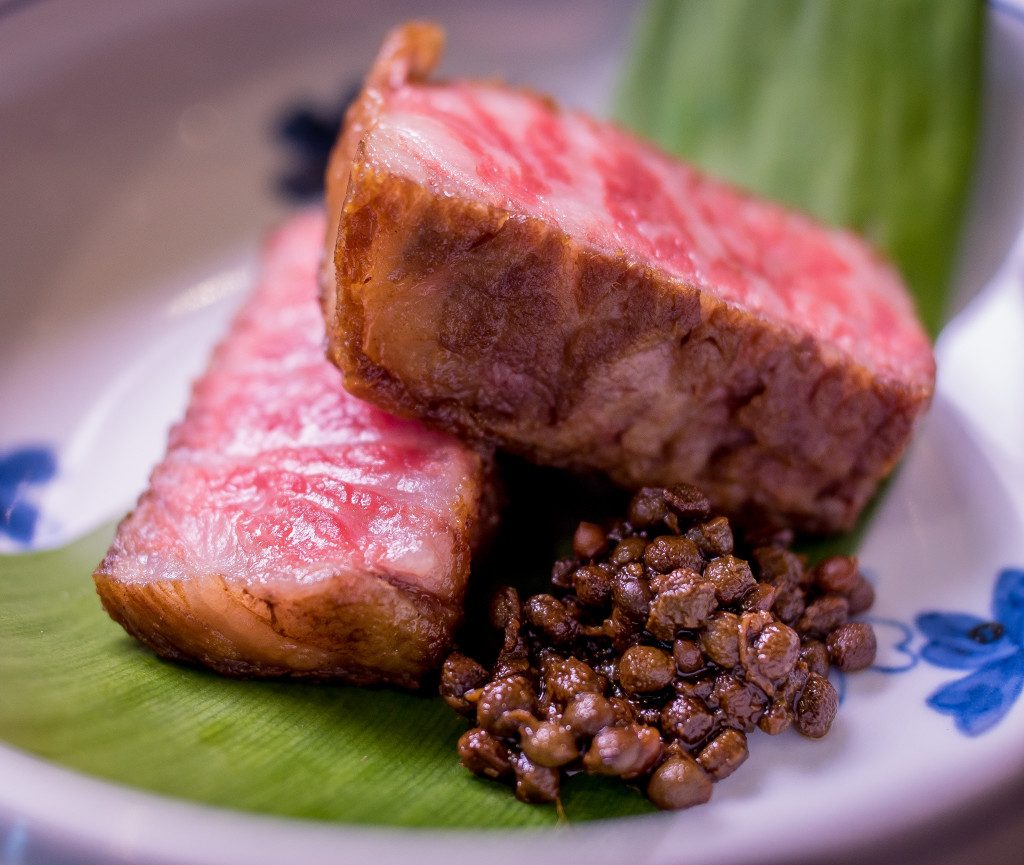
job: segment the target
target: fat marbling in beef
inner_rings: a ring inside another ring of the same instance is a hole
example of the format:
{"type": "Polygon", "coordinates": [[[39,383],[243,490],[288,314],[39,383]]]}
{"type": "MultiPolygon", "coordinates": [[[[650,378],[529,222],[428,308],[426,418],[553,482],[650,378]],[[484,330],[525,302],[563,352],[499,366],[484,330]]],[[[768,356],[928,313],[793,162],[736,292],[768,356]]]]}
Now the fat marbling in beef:
{"type": "Polygon", "coordinates": [[[322,214],[300,215],[269,241],[259,285],[214,353],[208,369],[194,387],[185,419],[172,430],[167,455],[152,473],[149,488],[122,524],[94,579],[105,609],[131,633],[164,656],[200,663],[235,675],[283,675],[416,685],[442,658],[460,616],[474,540],[488,521],[488,457],[444,434],[392,416],[345,393],[337,370],[323,356],[324,331],[315,287],[325,227],[322,214]]]}
{"type": "Polygon", "coordinates": [[[712,179],[614,126],[559,107],[543,96],[493,83],[432,83],[428,77],[441,51],[442,33],[431,25],[413,24],[391,33],[348,118],[328,171],[328,257],[322,278],[330,351],[352,392],[380,406],[557,466],[604,472],[626,487],[696,482],[727,512],[817,532],[847,528],[901,455],[934,390],[934,356],[898,274],[859,239],[712,179]]]}

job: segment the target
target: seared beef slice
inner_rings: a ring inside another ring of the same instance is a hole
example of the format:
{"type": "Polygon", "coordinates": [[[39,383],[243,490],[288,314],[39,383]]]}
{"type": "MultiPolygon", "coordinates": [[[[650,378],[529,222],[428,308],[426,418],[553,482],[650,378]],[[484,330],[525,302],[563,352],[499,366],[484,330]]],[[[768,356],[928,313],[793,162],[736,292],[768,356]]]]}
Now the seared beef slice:
{"type": "Polygon", "coordinates": [[[196,383],[185,419],[172,432],[168,453],[152,474],[149,489],[120,526],[110,551],[93,576],[104,605],[113,618],[163,656],[203,663],[227,674],[304,676],[413,686],[441,661],[460,615],[475,535],[486,520],[487,460],[460,441],[411,421],[397,419],[343,392],[339,373],[323,356],[323,321],[317,301],[316,279],[325,228],[322,215],[305,215],[286,225],[269,243],[259,285],[216,350],[206,374],[196,383]]]}
{"type": "Polygon", "coordinates": [[[715,181],[609,124],[561,109],[541,96],[488,83],[431,83],[425,80],[440,52],[441,36],[430,26],[412,25],[392,33],[349,116],[329,171],[328,265],[322,278],[330,352],[352,392],[387,409],[524,454],[541,463],[604,472],[626,487],[695,482],[732,515],[757,515],[808,531],[846,529],[903,451],[933,392],[935,361],[899,276],[860,240],[715,181]]]}

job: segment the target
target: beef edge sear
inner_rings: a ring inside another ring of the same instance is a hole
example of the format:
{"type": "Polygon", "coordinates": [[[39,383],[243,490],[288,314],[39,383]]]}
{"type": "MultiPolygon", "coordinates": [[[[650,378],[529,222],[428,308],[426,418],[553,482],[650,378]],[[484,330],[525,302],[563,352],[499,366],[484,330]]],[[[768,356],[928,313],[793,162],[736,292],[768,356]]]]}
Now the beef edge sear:
{"type": "Polygon", "coordinates": [[[902,454],[933,394],[935,368],[931,348],[898,275],[858,239],[712,180],[613,126],[559,108],[542,96],[493,84],[433,84],[427,80],[442,51],[443,34],[430,24],[409,24],[390,33],[357,101],[350,108],[327,175],[329,224],[322,290],[331,359],[343,370],[348,390],[393,412],[560,467],[604,472],[625,488],[693,482],[730,516],[818,533],[847,529],[902,454]]]}
{"type": "Polygon", "coordinates": [[[282,676],[419,687],[441,663],[462,613],[472,550],[494,524],[490,455],[413,421],[397,419],[345,393],[337,370],[323,357],[323,326],[317,299],[317,277],[324,227],[322,213],[296,217],[276,233],[268,244],[259,285],[244,305],[194,387],[185,419],[172,430],[168,450],[133,512],[123,520],[94,580],[105,610],[131,634],[163,657],[201,664],[233,676],[282,676]]]}

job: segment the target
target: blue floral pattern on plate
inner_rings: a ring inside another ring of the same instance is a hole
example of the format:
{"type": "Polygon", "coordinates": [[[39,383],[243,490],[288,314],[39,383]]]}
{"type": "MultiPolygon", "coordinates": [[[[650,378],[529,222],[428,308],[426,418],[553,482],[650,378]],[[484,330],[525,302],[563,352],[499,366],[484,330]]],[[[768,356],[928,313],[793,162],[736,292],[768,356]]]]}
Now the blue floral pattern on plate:
{"type": "MultiPolygon", "coordinates": [[[[890,674],[905,673],[917,665],[919,658],[912,646],[914,635],[912,628],[898,620],[865,615],[862,620],[870,624],[875,632],[878,646],[876,659],[869,669],[875,672],[890,674]]],[[[829,669],[829,678],[837,691],[840,703],[844,702],[847,690],[847,674],[834,665],[829,669]]]]}
{"type": "Polygon", "coordinates": [[[1024,686],[1024,569],[1008,568],[999,573],[993,595],[991,621],[969,613],[943,612],[927,612],[917,616],[916,625],[928,640],[921,651],[921,657],[933,665],[949,669],[974,671],[968,675],[943,685],[927,698],[927,704],[936,711],[953,716],[960,731],[971,736],[977,736],[989,730],[1003,718],[1019,697],[1024,686]]]}
{"type": "Polygon", "coordinates": [[[919,658],[913,648],[914,634],[912,628],[899,620],[866,615],[865,620],[873,626],[878,643],[878,651],[875,663],[869,668],[877,672],[890,674],[907,672],[918,664],[919,658]]]}
{"type": "Polygon", "coordinates": [[[30,446],[16,449],[0,455],[0,533],[20,544],[29,544],[34,537],[39,516],[39,510],[25,495],[30,487],[39,486],[53,479],[57,470],[57,461],[52,449],[41,446],[30,446]]]}
{"type": "Polygon", "coordinates": [[[342,96],[330,112],[320,111],[307,103],[298,103],[288,107],[276,123],[276,130],[280,138],[287,144],[291,157],[291,162],[286,172],[277,179],[277,191],[287,200],[301,203],[317,199],[324,193],[324,179],[331,151],[338,136],[347,107],[358,95],[361,86],[361,82],[352,82],[345,88],[342,96]]]}

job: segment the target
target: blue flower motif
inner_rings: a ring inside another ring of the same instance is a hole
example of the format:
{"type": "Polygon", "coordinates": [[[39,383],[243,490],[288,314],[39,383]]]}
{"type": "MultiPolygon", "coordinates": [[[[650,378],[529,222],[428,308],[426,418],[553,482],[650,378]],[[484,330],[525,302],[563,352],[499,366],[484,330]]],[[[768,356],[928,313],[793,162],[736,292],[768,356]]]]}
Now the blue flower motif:
{"type": "Polygon", "coordinates": [[[288,146],[292,161],[286,173],[276,180],[278,192],[288,200],[302,202],[321,197],[324,189],[324,179],[330,155],[342,124],[346,108],[358,95],[361,88],[361,81],[354,81],[349,84],[329,112],[320,111],[308,104],[302,103],[289,106],[277,122],[276,131],[288,146]]]}
{"type": "MultiPolygon", "coordinates": [[[[863,620],[871,625],[876,635],[877,643],[877,653],[876,660],[869,669],[875,672],[887,674],[904,673],[915,667],[919,659],[912,647],[914,636],[912,629],[907,625],[897,620],[873,616],[864,616],[863,620]]],[[[837,667],[831,666],[829,672],[829,678],[836,689],[841,703],[845,700],[847,689],[847,675],[837,667]]]]}
{"type": "Polygon", "coordinates": [[[887,674],[894,674],[906,672],[915,667],[919,659],[912,647],[914,636],[912,629],[904,623],[894,619],[865,615],[864,620],[873,626],[877,639],[878,647],[876,659],[870,670],[887,674]]]}
{"type": "Polygon", "coordinates": [[[928,640],[921,652],[921,657],[934,665],[955,670],[974,670],[971,674],[942,686],[927,698],[927,704],[936,710],[954,717],[959,731],[975,737],[992,728],[1004,717],[1024,689],[1024,570],[1010,568],[1000,573],[995,587],[992,606],[993,620],[989,621],[968,613],[927,612],[917,617],[916,625],[928,640]]]}
{"type": "Polygon", "coordinates": [[[27,488],[42,484],[52,479],[57,469],[56,459],[51,449],[44,447],[24,447],[0,455],[0,533],[19,543],[29,543],[34,535],[39,515],[38,508],[26,498],[27,488]]]}

